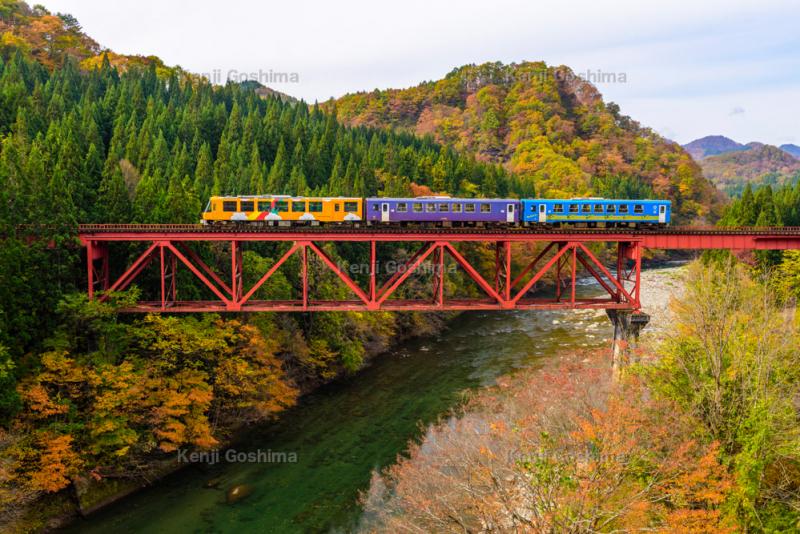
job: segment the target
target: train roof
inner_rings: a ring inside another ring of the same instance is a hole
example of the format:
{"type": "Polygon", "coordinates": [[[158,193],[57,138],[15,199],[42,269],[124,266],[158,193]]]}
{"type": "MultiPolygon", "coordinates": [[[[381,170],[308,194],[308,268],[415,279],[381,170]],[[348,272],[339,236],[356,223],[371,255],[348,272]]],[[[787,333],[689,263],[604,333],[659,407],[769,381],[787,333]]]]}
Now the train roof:
{"type": "Polygon", "coordinates": [[[366,201],[404,201],[408,202],[423,201],[435,201],[442,202],[446,201],[451,202],[516,202],[521,199],[501,198],[466,198],[443,196],[421,196],[419,197],[368,197],[366,201]]]}

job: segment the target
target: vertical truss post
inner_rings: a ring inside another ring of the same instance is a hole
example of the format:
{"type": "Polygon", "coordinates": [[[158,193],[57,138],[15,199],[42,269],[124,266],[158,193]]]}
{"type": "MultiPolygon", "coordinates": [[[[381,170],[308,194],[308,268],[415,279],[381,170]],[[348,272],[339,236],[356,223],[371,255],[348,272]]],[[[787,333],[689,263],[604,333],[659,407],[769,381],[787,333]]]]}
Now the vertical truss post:
{"type": "Polygon", "coordinates": [[[368,308],[372,310],[376,300],[377,255],[376,246],[376,242],[374,239],[370,241],[370,257],[369,280],[369,299],[368,308]]]}
{"type": "Polygon", "coordinates": [[[308,282],[308,264],[307,243],[303,242],[301,245],[301,268],[302,290],[302,304],[303,310],[308,310],[308,295],[309,291],[308,282]]]}
{"type": "MultiPolygon", "coordinates": [[[[559,257],[558,261],[557,261],[555,274],[556,280],[556,301],[560,302],[561,299],[562,287],[561,273],[563,261],[564,261],[563,257],[559,257]]],[[[558,250],[560,254],[565,248],[564,243],[558,243],[558,250]]]]}
{"type": "Polygon", "coordinates": [[[508,241],[497,241],[495,248],[495,292],[502,295],[507,302],[510,299],[511,281],[511,243],[508,241]]]}
{"type": "Polygon", "coordinates": [[[436,272],[434,274],[436,282],[436,290],[435,297],[437,306],[443,307],[444,303],[444,261],[445,257],[444,252],[444,244],[439,244],[437,248],[436,255],[435,268],[436,272]]]}
{"type": "Polygon", "coordinates": [[[640,296],[641,282],[641,273],[642,251],[641,243],[637,242],[633,244],[633,253],[635,254],[636,270],[635,285],[634,289],[635,309],[641,308],[640,296]]]}
{"type": "Polygon", "coordinates": [[[577,259],[577,247],[572,244],[572,258],[571,281],[571,303],[574,307],[576,298],[576,281],[577,259]]]}
{"type": "Polygon", "coordinates": [[[94,296],[94,242],[89,239],[86,243],[87,267],[88,289],[88,296],[89,300],[93,300],[94,296]]]}
{"type": "Polygon", "coordinates": [[[160,276],[161,298],[161,309],[164,310],[166,309],[166,287],[165,264],[165,246],[162,241],[159,245],[160,267],[160,276]]]}
{"type": "Polygon", "coordinates": [[[233,303],[238,304],[242,298],[242,251],[237,241],[231,241],[231,271],[232,275],[231,286],[231,295],[233,303]]]}
{"type": "Polygon", "coordinates": [[[504,264],[504,272],[505,276],[504,285],[504,291],[503,296],[506,301],[510,300],[512,276],[512,265],[511,267],[512,255],[511,242],[507,241],[504,244],[505,253],[504,264]]]}
{"type": "MultiPolygon", "coordinates": [[[[622,242],[617,242],[617,269],[616,273],[618,285],[624,287],[624,270],[625,266],[624,253],[625,253],[624,246],[622,242]]],[[[616,302],[621,302],[622,293],[618,290],[615,293],[615,298],[616,302]]]]}

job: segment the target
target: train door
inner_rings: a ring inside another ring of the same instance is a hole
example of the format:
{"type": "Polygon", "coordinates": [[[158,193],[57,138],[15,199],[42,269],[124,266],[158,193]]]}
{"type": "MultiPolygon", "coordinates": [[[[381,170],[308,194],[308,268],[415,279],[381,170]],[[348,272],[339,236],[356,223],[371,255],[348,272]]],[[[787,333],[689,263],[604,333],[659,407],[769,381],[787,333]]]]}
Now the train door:
{"type": "Polygon", "coordinates": [[[389,222],[390,220],[389,203],[385,202],[381,204],[381,221],[384,222],[389,222]]]}
{"type": "Polygon", "coordinates": [[[546,205],[544,204],[539,204],[539,214],[538,221],[543,223],[547,221],[547,216],[546,205]]]}
{"type": "Polygon", "coordinates": [[[510,202],[507,206],[506,214],[507,220],[508,223],[512,223],[515,222],[514,214],[515,212],[515,204],[511,203],[510,202]]]}
{"type": "Polygon", "coordinates": [[[659,223],[666,223],[666,206],[664,205],[660,205],[659,208],[659,223]]]}

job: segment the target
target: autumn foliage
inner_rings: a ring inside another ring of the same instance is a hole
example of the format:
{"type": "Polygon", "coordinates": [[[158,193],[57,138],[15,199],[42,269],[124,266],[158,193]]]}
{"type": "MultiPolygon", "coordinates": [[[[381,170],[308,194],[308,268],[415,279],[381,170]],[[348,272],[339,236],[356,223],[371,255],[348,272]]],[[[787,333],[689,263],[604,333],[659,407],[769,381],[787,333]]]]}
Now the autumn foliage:
{"type": "Polygon", "coordinates": [[[209,315],[198,319],[151,315],[129,323],[116,322],[112,306],[75,297],[64,303],[61,310],[65,318],[61,328],[46,342],[52,349],[42,354],[36,370],[29,373],[16,387],[24,407],[0,441],[2,487],[0,503],[6,506],[68,487],[78,476],[107,477],[133,477],[146,475],[148,462],[160,456],[166,458],[178,448],[208,449],[230,439],[230,432],[244,424],[268,419],[295,402],[298,393],[278,356],[281,347],[278,342],[265,338],[258,327],[209,315]]]}
{"type": "Polygon", "coordinates": [[[719,508],[733,489],[732,478],[720,461],[719,444],[695,439],[691,433],[696,422],[668,401],[654,399],[640,381],[632,379],[617,385],[610,383],[610,369],[595,356],[584,360],[584,356],[566,358],[552,367],[503,381],[496,390],[478,395],[459,417],[451,418],[430,429],[421,444],[416,444],[384,475],[374,475],[371,493],[364,495],[367,521],[363,530],[407,532],[418,531],[453,532],[522,531],[548,532],[649,531],[672,532],[734,532],[736,520],[719,508]]]}

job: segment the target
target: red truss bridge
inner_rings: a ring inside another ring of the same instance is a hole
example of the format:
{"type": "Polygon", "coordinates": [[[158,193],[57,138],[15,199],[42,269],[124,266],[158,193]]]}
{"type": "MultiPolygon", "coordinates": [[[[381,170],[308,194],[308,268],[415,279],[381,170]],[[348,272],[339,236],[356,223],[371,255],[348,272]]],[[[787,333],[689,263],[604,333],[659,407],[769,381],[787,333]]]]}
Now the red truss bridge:
{"type": "Polygon", "coordinates": [[[158,300],[143,300],[125,311],[211,312],[410,311],[544,309],[573,309],[586,308],[635,311],[640,309],[642,255],[645,249],[675,250],[680,249],[775,250],[800,249],[800,228],[759,228],[675,227],[653,230],[615,229],[492,229],[488,228],[428,229],[361,227],[250,228],[245,226],[214,228],[197,225],[82,225],[78,235],[87,252],[88,297],[105,300],[111,292],[124,291],[141,277],[157,275],[160,281],[158,300]],[[314,295],[314,285],[309,283],[311,261],[334,274],[350,290],[350,299],[322,300],[314,295]],[[278,251],[271,266],[252,281],[243,280],[243,248],[259,243],[273,243],[278,251]],[[290,300],[265,300],[260,292],[279,269],[299,269],[296,297],[290,300]],[[336,263],[327,249],[342,243],[361,243],[366,268],[354,276],[351,269],[336,263]],[[454,268],[462,270],[477,288],[478,297],[449,295],[447,271],[454,268]],[[390,272],[380,273],[381,249],[401,242],[413,253],[390,272]],[[195,279],[208,299],[180,299],[184,292],[178,286],[179,269],[195,279]],[[111,251],[120,249],[120,243],[140,243],[132,262],[123,268],[111,269],[123,256],[112,258],[111,251]],[[494,250],[493,258],[479,262],[467,260],[466,243],[486,243],[494,250]],[[579,280],[589,277],[603,289],[602,296],[583,297],[579,280]],[[551,295],[543,296],[536,290],[546,275],[553,282],[551,295]],[[197,249],[202,247],[213,261],[203,260],[197,249]],[[601,261],[609,249],[614,251],[612,259],[601,261]],[[413,291],[402,289],[416,283],[413,291]],[[512,265],[525,265],[513,272],[512,265]],[[426,289],[420,292],[420,279],[426,289]]]}

